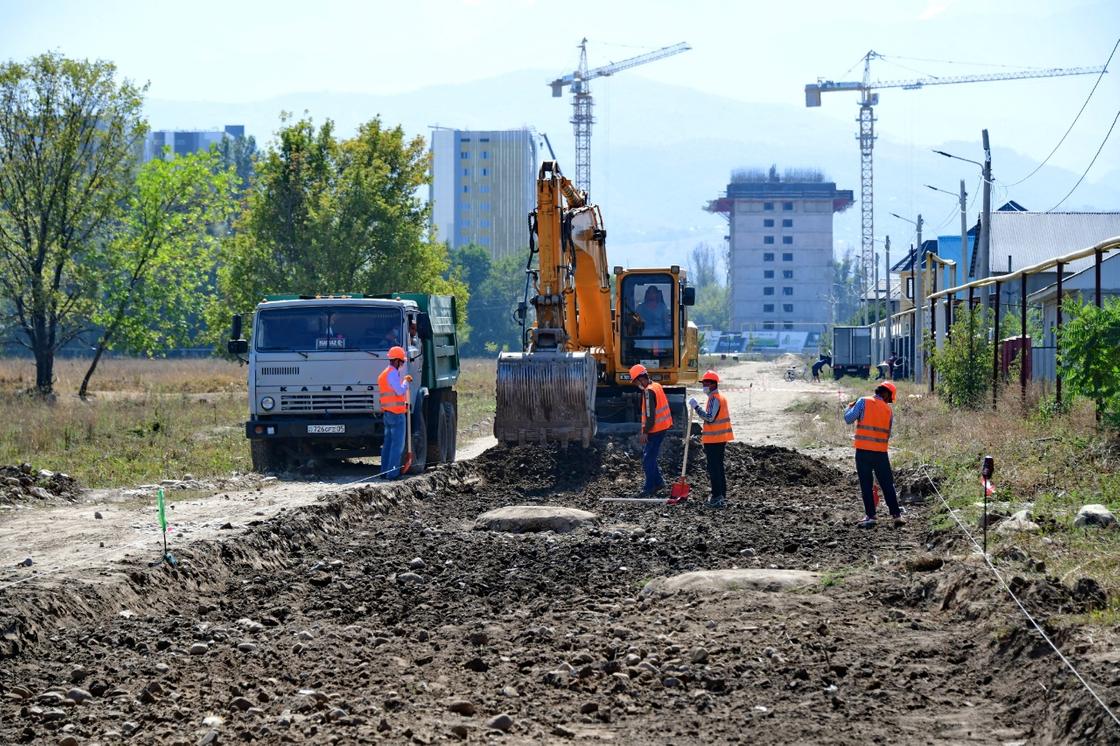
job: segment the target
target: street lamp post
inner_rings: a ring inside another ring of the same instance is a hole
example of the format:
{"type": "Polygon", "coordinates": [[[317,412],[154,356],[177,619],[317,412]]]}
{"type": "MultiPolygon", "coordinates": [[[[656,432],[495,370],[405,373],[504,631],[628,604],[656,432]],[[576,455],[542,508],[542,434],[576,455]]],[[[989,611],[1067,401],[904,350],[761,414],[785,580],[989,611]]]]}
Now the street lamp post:
{"type": "MultiPolygon", "coordinates": [[[[980,167],[982,178],[982,193],[983,197],[982,214],[976,259],[977,275],[974,279],[984,279],[990,276],[990,240],[991,194],[992,176],[990,143],[987,129],[983,129],[982,134],[982,143],[984,151],[984,159],[983,163],[951,154],[940,150],[932,150],[937,154],[953,159],[960,160],[980,167]]],[[[982,313],[985,313],[988,306],[988,286],[980,287],[981,293],[980,305],[982,313]]]]}

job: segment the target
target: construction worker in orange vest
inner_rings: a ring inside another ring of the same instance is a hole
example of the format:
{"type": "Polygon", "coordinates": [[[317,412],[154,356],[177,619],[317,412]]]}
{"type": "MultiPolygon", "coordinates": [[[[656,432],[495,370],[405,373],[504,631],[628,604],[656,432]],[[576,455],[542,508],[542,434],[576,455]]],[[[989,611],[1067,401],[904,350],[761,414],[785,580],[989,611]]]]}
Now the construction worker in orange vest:
{"type": "Polygon", "coordinates": [[[705,408],[701,408],[695,398],[690,399],[689,404],[702,422],[702,440],[711,490],[711,495],[706,503],[706,507],[719,509],[725,507],[726,491],[726,482],[724,466],[726,444],[734,439],[727,399],[718,391],[719,377],[715,371],[709,370],[702,376],[701,381],[704,392],[708,397],[705,408]]]}
{"type": "Polygon", "coordinates": [[[389,365],[382,371],[378,378],[378,384],[384,427],[383,443],[381,451],[381,474],[386,479],[391,480],[400,477],[401,461],[405,447],[407,406],[409,387],[412,377],[406,373],[407,356],[403,348],[395,345],[388,352],[389,365]]]}
{"type": "Polygon", "coordinates": [[[873,495],[873,481],[878,480],[895,526],[901,526],[904,522],[897,499],[888,452],[889,440],[893,423],[892,403],[896,396],[896,385],[888,381],[876,387],[874,396],[863,397],[849,405],[844,415],[845,422],[849,424],[856,423],[854,439],[856,468],[865,510],[864,518],[856,524],[862,528],[873,528],[876,524],[876,507],[873,495]]]}
{"type": "Polygon", "coordinates": [[[643,454],[642,461],[645,478],[643,490],[638,497],[651,497],[666,487],[658,463],[659,452],[666,433],[672,426],[673,422],[667,397],[661,384],[651,380],[647,370],[643,365],[637,364],[630,368],[630,379],[642,390],[641,413],[641,428],[639,440],[643,445],[643,454]]]}

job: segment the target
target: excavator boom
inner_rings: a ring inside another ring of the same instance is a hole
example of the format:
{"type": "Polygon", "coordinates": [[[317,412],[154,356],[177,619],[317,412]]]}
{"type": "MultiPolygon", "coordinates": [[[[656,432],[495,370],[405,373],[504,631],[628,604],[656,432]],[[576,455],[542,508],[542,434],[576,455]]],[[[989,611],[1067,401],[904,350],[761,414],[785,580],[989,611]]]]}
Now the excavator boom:
{"type": "Polygon", "coordinates": [[[534,296],[530,300],[537,316],[526,353],[500,353],[497,370],[495,436],[504,443],[549,442],[589,444],[596,431],[595,402],[598,363],[589,350],[610,345],[610,286],[603,243],[605,235],[597,207],[586,205],[586,195],[575,188],[552,160],[541,165],[537,186],[536,232],[539,249],[538,268],[533,279],[534,296]]]}

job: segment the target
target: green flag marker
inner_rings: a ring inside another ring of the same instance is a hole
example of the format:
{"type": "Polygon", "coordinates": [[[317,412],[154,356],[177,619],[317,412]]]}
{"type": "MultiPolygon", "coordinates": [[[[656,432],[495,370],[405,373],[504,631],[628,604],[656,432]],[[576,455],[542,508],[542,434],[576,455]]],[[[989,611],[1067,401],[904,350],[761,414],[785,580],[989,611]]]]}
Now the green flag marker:
{"type": "Polygon", "coordinates": [[[160,526],[165,534],[167,529],[167,524],[165,511],[164,492],[162,487],[158,489],[158,510],[160,526]]]}

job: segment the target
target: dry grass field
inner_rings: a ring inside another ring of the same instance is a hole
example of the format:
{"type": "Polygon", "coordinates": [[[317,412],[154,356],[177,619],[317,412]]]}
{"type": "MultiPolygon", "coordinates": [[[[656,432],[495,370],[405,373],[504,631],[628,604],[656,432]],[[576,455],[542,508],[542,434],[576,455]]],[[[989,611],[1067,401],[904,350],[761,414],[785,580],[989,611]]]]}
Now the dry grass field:
{"type": "MultiPolygon", "coordinates": [[[[82,360],[58,360],[56,364],[56,401],[47,403],[27,394],[34,383],[34,367],[31,359],[0,359],[0,464],[31,463],[35,468],[70,473],[87,487],[123,486],[191,475],[202,478],[250,470],[249,450],[242,429],[246,416],[246,368],[221,359],[111,359],[103,361],[91,382],[92,397],[83,402],[75,395],[89,362],[82,360]]],[[[459,386],[459,442],[489,434],[494,417],[494,360],[466,360],[459,386]]]]}
{"type": "MultiPolygon", "coordinates": [[[[936,477],[941,492],[973,535],[980,536],[981,499],[979,468],[984,455],[994,456],[996,469],[993,481],[998,492],[990,498],[991,510],[1004,515],[1029,507],[1031,519],[1041,527],[1037,533],[989,531],[989,551],[998,558],[1025,555],[1042,562],[1043,571],[1070,585],[1083,575],[1097,580],[1110,596],[1110,611],[1098,612],[1102,624],[1120,621],[1120,531],[1073,528],[1072,521],[1081,506],[1098,502],[1120,516],[1120,435],[1097,429],[1091,405],[1083,400],[1072,412],[1057,417],[1039,411],[1040,391],[1029,390],[1025,415],[1017,385],[1005,391],[996,410],[986,407],[977,411],[952,410],[921,386],[903,382],[899,384],[900,399],[895,408],[895,428],[891,443],[892,463],[896,472],[921,467],[936,477]]],[[[835,406],[821,402],[805,402],[798,405],[803,417],[803,446],[850,446],[851,427],[844,424],[835,406]]],[[[942,508],[934,526],[939,531],[960,533],[952,516],[942,508]]],[[[844,378],[852,398],[870,393],[873,387],[866,382],[844,378]]]]}

